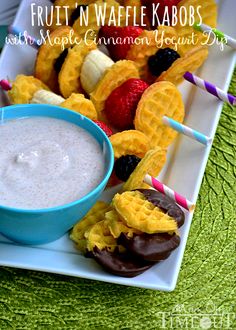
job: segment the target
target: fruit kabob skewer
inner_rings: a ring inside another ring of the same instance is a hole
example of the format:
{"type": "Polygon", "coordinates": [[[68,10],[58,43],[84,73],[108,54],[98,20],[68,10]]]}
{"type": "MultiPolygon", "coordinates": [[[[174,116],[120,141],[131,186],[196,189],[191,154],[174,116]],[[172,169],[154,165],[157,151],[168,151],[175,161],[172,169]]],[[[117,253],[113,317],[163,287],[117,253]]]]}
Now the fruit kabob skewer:
{"type": "Polygon", "coordinates": [[[16,104],[29,104],[27,103],[36,104],[48,104],[60,106],[77,112],[81,114],[86,116],[92,120],[98,120],[97,112],[93,104],[90,100],[85,98],[83,94],[73,93],[69,98],[65,99],[63,97],[52,92],[50,90],[47,86],[38,79],[32,76],[18,75],[14,82],[10,82],[4,79],[0,81],[0,85],[3,90],[7,91],[9,98],[11,103],[16,104]]]}
{"type": "MultiPolygon", "coordinates": [[[[95,45],[86,45],[83,43],[74,47],[68,52],[67,47],[63,52],[59,49],[55,51],[56,63],[50,67],[50,74],[46,73],[45,70],[37,69],[38,66],[45,67],[43,64],[45,53],[44,56],[38,56],[38,65],[36,68],[36,75],[53,88],[58,90],[56,79],[50,79],[50,75],[55,78],[59,71],[59,86],[62,93],[65,98],[69,97],[74,92],[83,91],[81,88],[82,85],[88,94],[93,90],[97,82],[106,70],[114,64],[110,58],[97,49],[95,45]],[[94,63],[93,70],[90,71],[85,67],[89,65],[89,61],[94,63]],[[86,60],[86,55],[92,50],[91,56],[90,54],[86,60]],[[102,62],[104,65],[97,65],[97,62],[102,62]],[[72,73],[72,77],[68,77],[68,72],[72,73]],[[74,68],[71,63],[75,63],[74,68]],[[78,83],[81,78],[81,83],[78,83]],[[81,68],[83,69],[81,73],[81,68]],[[77,59],[75,60],[76,55],[77,59]]],[[[235,103],[235,97],[224,92],[216,86],[200,78],[186,70],[192,69],[192,72],[196,67],[196,60],[199,67],[199,60],[197,59],[202,52],[203,55],[206,49],[196,49],[191,52],[190,57],[180,58],[177,52],[168,47],[157,51],[156,55],[151,55],[148,60],[148,65],[153,73],[160,76],[157,81],[168,80],[175,83],[181,81],[183,77],[188,81],[207,91],[222,100],[234,105],[235,103]]],[[[140,33],[140,28],[128,27],[125,32],[124,38],[128,34],[135,36],[140,33]]],[[[52,38],[69,34],[70,29],[62,27],[58,29],[55,36],[52,35],[52,38]]],[[[24,38],[18,29],[12,26],[11,31],[16,34],[24,38]]],[[[127,47],[126,45],[126,49],[118,50],[118,57],[127,53],[127,47]]],[[[27,36],[28,39],[34,41],[32,45],[38,45],[36,40],[30,36],[27,36]]],[[[138,53],[138,47],[133,47],[136,49],[135,53],[138,53]]],[[[132,45],[127,46],[132,50],[132,45]]],[[[200,62],[204,61],[201,58],[200,62]]]]}
{"type": "MultiPolygon", "coordinates": [[[[129,76],[127,76],[127,69],[126,65],[129,65],[129,68],[133,67],[132,68],[132,76],[133,74],[137,76],[138,76],[137,70],[135,68],[134,64],[130,61],[123,61],[112,64],[114,62],[111,62],[111,68],[103,70],[104,61],[100,61],[100,65],[99,70],[98,79],[96,78],[96,83],[94,84],[96,87],[97,81],[98,80],[99,81],[98,84],[100,88],[100,92],[106,85],[108,82],[112,82],[113,85],[108,87],[112,87],[110,89],[106,90],[106,88],[104,88],[105,94],[103,93],[99,93],[104,97],[104,95],[109,98],[110,94],[110,91],[113,91],[115,87],[121,83],[122,83],[122,79],[124,78],[125,82],[129,76]],[[114,66],[118,67],[118,64],[123,65],[124,65],[123,70],[123,75],[119,74],[114,70],[114,66]],[[115,77],[114,73],[116,73],[115,77]],[[100,69],[101,66],[101,71],[100,69]]],[[[83,58],[86,60],[82,61],[81,70],[82,71],[84,63],[85,64],[86,64],[85,68],[87,69],[83,70],[89,72],[94,72],[94,65],[92,60],[86,57],[90,57],[92,53],[92,51],[91,51],[83,58]],[[92,68],[90,67],[90,63],[92,63],[92,68]]],[[[115,135],[111,138],[115,150],[117,149],[115,146],[116,143],[114,141],[116,136],[117,138],[120,133],[123,136],[127,134],[131,135],[131,131],[126,131],[128,132],[122,132],[115,135]]],[[[36,61],[41,63],[43,60],[44,48],[48,48],[48,45],[42,46],[43,49],[38,56],[41,57],[41,62],[38,58],[38,61],[36,61]]],[[[135,140],[140,139],[141,132],[135,131],[132,133],[139,136],[135,140]]],[[[101,55],[102,53],[98,51],[98,53],[94,55],[96,59],[97,54],[101,55]]],[[[103,99],[101,103],[101,109],[104,105],[103,99]]],[[[167,142],[166,146],[173,140],[169,139],[168,144],[167,142]]],[[[64,33],[64,29],[60,29],[60,31],[64,33]]],[[[114,106],[107,107],[111,109],[114,108],[112,107],[114,106]]],[[[160,127],[160,122],[158,122],[158,127],[160,127]]],[[[58,55],[58,49],[55,50],[57,51],[56,55],[58,55]]],[[[134,109],[134,113],[136,109],[136,107],[135,106],[134,109]]],[[[209,139],[205,139],[205,141],[209,141],[209,139]]],[[[137,121],[137,125],[139,125],[138,120],[137,121]]],[[[46,54],[48,50],[49,49],[46,49],[46,54]]],[[[157,143],[156,142],[155,146],[159,144],[157,143]]],[[[181,125],[177,126],[181,128],[181,125]]],[[[181,119],[182,121],[183,117],[183,115],[181,119]]],[[[148,148],[148,146],[146,150],[147,152],[148,148]]],[[[160,87],[160,84],[157,86],[160,87]]],[[[86,77],[86,73],[84,76],[86,77]]],[[[155,85],[156,89],[157,85],[155,85]]],[[[172,91],[173,93],[173,89],[172,87],[172,91]]],[[[122,123],[122,119],[120,122],[122,123]]],[[[142,128],[141,126],[141,130],[142,132],[142,128]]],[[[152,144],[153,148],[154,144],[152,144]]],[[[105,56],[104,53],[103,56],[105,56]]],[[[162,86],[164,86],[163,83],[162,86]]],[[[194,134],[191,135],[194,136],[194,134]]],[[[162,91],[161,94],[162,96],[162,91]]],[[[141,125],[142,127],[142,122],[141,125]]]]}
{"type": "MultiPolygon", "coordinates": [[[[90,73],[90,78],[86,85],[92,89],[97,89],[95,94],[91,94],[93,102],[98,105],[98,118],[105,117],[118,129],[125,129],[125,131],[115,134],[110,138],[112,143],[116,159],[126,155],[135,155],[143,158],[148,150],[159,145],[164,149],[173,141],[177,133],[168,127],[171,124],[175,130],[184,133],[191,132],[190,136],[195,139],[198,138],[202,143],[207,144],[211,142],[211,139],[191,129],[186,130],[186,127],[181,124],[184,117],[184,106],[180,94],[175,86],[167,82],[157,83],[150,87],[144,81],[140,80],[138,72],[133,62],[125,60],[114,63],[105,55],[98,50],[94,49],[83,53],[84,57],[80,56],[79,60],[80,62],[81,73],[76,72],[76,78],[82,76],[86,79],[87,73],[90,73]],[[163,95],[167,102],[167,107],[160,104],[155,105],[155,115],[146,114],[144,109],[149,100],[163,98],[163,95]],[[154,118],[154,125],[148,130],[145,129],[145,121],[149,116],[154,118]],[[135,130],[130,131],[135,115],[137,109],[137,115],[135,123],[135,130]],[[162,117],[167,115],[171,115],[172,121],[165,118],[164,123],[162,117]],[[145,113],[141,121],[138,117],[138,113],[145,113]],[[142,97],[143,92],[147,89],[147,97],[142,97]],[[102,96],[102,100],[98,98],[99,103],[96,103],[96,96],[102,96]],[[99,56],[103,57],[101,61],[96,60],[99,56]],[[111,66],[107,68],[107,63],[111,66]],[[92,73],[97,73],[93,77],[92,73]],[[105,105],[105,111],[102,110],[105,105]],[[139,104],[140,98],[142,102],[139,104]]],[[[42,63],[44,59],[42,54],[48,54],[49,45],[43,45],[41,50],[38,55],[37,63],[42,63]]],[[[135,184],[135,173],[125,185],[128,187],[135,184]]],[[[159,170],[154,170],[149,174],[156,176],[159,170]]],[[[44,98],[39,98],[38,101],[44,103],[44,98]]],[[[57,54],[61,51],[56,47],[57,54]]],[[[13,91],[8,94],[15,96],[13,91]]],[[[80,83],[84,87],[83,83],[83,78],[80,83]]],[[[159,160],[162,168],[163,163],[160,162],[161,156],[159,160]]],[[[59,31],[64,33],[64,28],[59,31]]],[[[47,102],[51,98],[47,97],[47,102]]],[[[54,70],[53,66],[50,70],[54,70]]]]}
{"type": "MultiPolygon", "coordinates": [[[[59,105],[75,110],[77,105],[78,109],[85,103],[89,108],[85,114],[82,108],[77,112],[79,112],[86,115],[92,119],[97,119],[92,102],[84,98],[82,94],[73,94],[66,100],[60,96],[48,91],[46,86],[40,84],[40,83],[36,78],[23,76],[18,76],[15,83],[12,87],[6,80],[2,80],[0,83],[3,89],[8,90],[13,101],[14,99],[16,104],[20,102],[17,99],[19,91],[16,91],[18,87],[21,83],[29,81],[34,82],[35,86],[31,86],[31,92],[23,101],[22,95],[20,96],[22,101],[20,103],[43,103],[59,105]]],[[[139,79],[128,79],[127,81],[112,92],[108,98],[106,103],[105,112],[110,120],[110,122],[119,128],[126,128],[132,124],[133,118],[132,112],[135,114],[137,102],[134,103],[135,100],[141,96],[140,92],[144,91],[142,84],[145,89],[149,87],[145,82],[139,79]],[[129,95],[127,100],[121,99],[122,98],[117,99],[117,92],[121,98],[123,93],[119,94],[121,90],[127,91],[129,95]],[[128,102],[133,108],[128,107],[124,108],[124,104],[119,104],[120,99],[123,102],[128,102]],[[129,97],[133,97],[133,103],[134,104],[130,104],[129,97]],[[137,87],[134,92],[133,87],[137,87]],[[138,96],[134,93],[138,91],[138,96]],[[121,113],[122,109],[124,113],[121,113]]],[[[164,114],[162,118],[162,123],[159,123],[159,126],[164,125],[171,127],[175,130],[192,138],[206,145],[210,143],[211,139],[196,131],[180,123],[173,119],[169,118],[164,114]]],[[[156,83],[155,88],[161,86],[161,84],[156,83]]],[[[142,131],[142,128],[138,129],[142,131]]]]}

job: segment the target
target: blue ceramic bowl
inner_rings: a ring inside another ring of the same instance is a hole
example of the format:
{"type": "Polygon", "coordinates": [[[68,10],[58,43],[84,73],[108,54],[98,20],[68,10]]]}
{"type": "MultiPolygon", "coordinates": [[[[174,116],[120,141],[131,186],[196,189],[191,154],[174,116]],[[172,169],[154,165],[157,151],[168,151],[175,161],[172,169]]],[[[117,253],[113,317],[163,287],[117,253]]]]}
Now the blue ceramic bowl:
{"type": "Polygon", "coordinates": [[[39,116],[50,117],[65,120],[81,127],[87,131],[95,138],[102,148],[105,148],[105,173],[102,182],[91,192],[82,198],[71,203],[61,206],[52,208],[32,210],[15,208],[0,206],[0,232],[6,237],[22,244],[41,244],[53,241],[64,235],[77,221],[83,217],[99,198],[105,187],[113,169],[114,158],[113,151],[110,141],[105,134],[97,125],[87,118],[75,112],[64,109],[56,106],[44,105],[18,105],[2,108],[4,119],[7,120],[25,117],[39,116]]]}

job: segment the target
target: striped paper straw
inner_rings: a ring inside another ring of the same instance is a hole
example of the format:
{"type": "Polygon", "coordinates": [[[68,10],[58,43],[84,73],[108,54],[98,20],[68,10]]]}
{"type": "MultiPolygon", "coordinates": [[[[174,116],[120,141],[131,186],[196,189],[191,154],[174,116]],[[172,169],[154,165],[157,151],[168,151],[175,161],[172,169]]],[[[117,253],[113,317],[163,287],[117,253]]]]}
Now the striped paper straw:
{"type": "Polygon", "coordinates": [[[208,144],[212,143],[212,138],[208,137],[205,135],[195,130],[176,121],[168,117],[164,116],[163,116],[162,120],[165,125],[170,127],[182,134],[183,134],[205,145],[210,145],[208,144]]]}
{"type": "Polygon", "coordinates": [[[27,41],[27,44],[32,47],[38,50],[40,47],[40,41],[37,40],[31,36],[26,33],[28,32],[23,32],[16,27],[12,26],[9,26],[8,28],[8,32],[13,35],[16,35],[18,38],[24,42],[27,41]]]}
{"type": "Polygon", "coordinates": [[[226,92],[225,92],[211,83],[204,80],[189,72],[186,72],[184,75],[184,79],[195,85],[204,90],[215,96],[221,100],[231,105],[236,105],[236,97],[226,92]]]}
{"type": "Polygon", "coordinates": [[[165,195],[169,197],[173,200],[179,205],[189,211],[193,211],[195,207],[195,205],[184,197],[179,194],[159,181],[148,174],[146,174],[143,181],[147,184],[152,187],[156,190],[165,195]]]}
{"type": "Polygon", "coordinates": [[[235,39],[220,31],[205,24],[203,24],[195,23],[193,26],[195,29],[201,32],[205,32],[209,35],[213,37],[214,36],[220,41],[225,44],[236,50],[236,41],[235,39]]]}
{"type": "Polygon", "coordinates": [[[4,91],[8,91],[12,89],[12,86],[8,80],[2,79],[4,80],[0,80],[0,86],[4,91]]]}

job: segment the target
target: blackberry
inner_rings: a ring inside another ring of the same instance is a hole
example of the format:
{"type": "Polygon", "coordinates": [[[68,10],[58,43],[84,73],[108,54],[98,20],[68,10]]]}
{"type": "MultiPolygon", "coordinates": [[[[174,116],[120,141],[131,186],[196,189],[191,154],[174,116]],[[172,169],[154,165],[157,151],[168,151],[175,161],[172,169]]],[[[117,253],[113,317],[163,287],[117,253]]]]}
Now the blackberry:
{"type": "Polygon", "coordinates": [[[114,167],[115,175],[116,173],[117,178],[123,181],[127,181],[129,177],[136,167],[140,161],[141,159],[138,157],[134,155],[124,155],[126,156],[121,156],[120,158],[116,160],[114,167]]]}
{"type": "Polygon", "coordinates": [[[148,60],[148,66],[150,71],[154,76],[159,77],[161,73],[167,70],[180,56],[176,51],[170,48],[164,48],[166,49],[161,49],[157,51],[155,55],[150,56],[148,60]]]}
{"type": "Polygon", "coordinates": [[[59,73],[64,62],[68,54],[68,50],[67,48],[65,49],[64,50],[56,60],[54,64],[54,68],[57,74],[59,74],[59,73]]]}

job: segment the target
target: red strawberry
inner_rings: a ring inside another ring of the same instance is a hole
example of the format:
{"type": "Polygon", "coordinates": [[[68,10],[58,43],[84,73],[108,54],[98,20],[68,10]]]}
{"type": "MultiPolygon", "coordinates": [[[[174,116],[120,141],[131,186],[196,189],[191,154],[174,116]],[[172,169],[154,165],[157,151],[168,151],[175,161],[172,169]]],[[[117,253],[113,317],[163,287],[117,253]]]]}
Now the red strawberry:
{"type": "Polygon", "coordinates": [[[94,123],[98,125],[105,133],[108,137],[112,135],[113,133],[111,129],[103,122],[102,121],[94,120],[94,123]]]}
{"type": "Polygon", "coordinates": [[[126,58],[128,52],[132,44],[134,44],[135,39],[144,31],[140,27],[128,26],[124,27],[114,26],[106,26],[108,25],[101,27],[99,34],[101,38],[102,37],[105,38],[107,47],[109,51],[111,58],[115,61],[121,60],[126,58]]]}
{"type": "Polygon", "coordinates": [[[133,126],[133,122],[138,103],[143,93],[149,86],[147,83],[142,80],[134,78],[131,78],[121,85],[114,90],[112,92],[107,99],[105,103],[105,113],[109,122],[117,128],[122,130],[130,128],[133,126]]]}
{"type": "MultiPolygon", "coordinates": [[[[160,22],[162,22],[164,15],[166,6],[167,7],[168,7],[169,16],[171,17],[172,9],[173,6],[177,6],[177,4],[182,0],[142,0],[142,5],[146,6],[147,10],[147,15],[150,21],[150,23],[152,23],[153,11],[153,3],[155,6],[159,4],[159,6],[157,12],[160,22]]],[[[153,27],[155,27],[157,26],[157,22],[156,21],[153,27]]]]}

